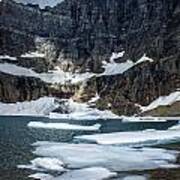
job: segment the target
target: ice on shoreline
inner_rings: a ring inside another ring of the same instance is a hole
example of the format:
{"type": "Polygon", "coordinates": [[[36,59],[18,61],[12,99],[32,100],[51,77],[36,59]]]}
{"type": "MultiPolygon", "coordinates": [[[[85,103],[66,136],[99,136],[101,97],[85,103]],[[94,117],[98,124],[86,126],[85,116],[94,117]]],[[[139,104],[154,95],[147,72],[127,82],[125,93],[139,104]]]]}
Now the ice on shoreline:
{"type": "Polygon", "coordinates": [[[60,104],[56,103],[55,98],[47,97],[43,97],[36,100],[22,102],[12,103],[0,103],[0,115],[14,116],[18,115],[23,116],[45,116],[50,115],[48,114],[54,110],[60,106],[58,105],[60,104]]]}
{"type": "Polygon", "coordinates": [[[119,116],[112,113],[111,111],[107,110],[102,111],[95,108],[91,108],[88,103],[81,103],[75,102],[71,99],[67,100],[65,100],[64,107],[68,113],[56,113],[54,112],[50,113],[49,118],[52,119],[60,119],[77,120],[88,120],[109,119],[120,119],[120,117],[119,116]]]}

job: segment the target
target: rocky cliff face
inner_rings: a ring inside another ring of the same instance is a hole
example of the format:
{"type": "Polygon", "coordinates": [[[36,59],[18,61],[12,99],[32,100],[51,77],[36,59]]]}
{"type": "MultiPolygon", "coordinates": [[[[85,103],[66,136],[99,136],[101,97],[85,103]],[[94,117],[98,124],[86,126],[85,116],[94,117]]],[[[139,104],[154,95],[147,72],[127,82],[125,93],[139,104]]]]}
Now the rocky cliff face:
{"type": "Polygon", "coordinates": [[[180,10],[179,0],[157,0],[153,1],[143,0],[78,0],[66,0],[53,8],[40,9],[36,6],[24,6],[21,4],[15,4],[13,1],[10,0],[1,2],[1,14],[0,19],[2,31],[5,30],[1,41],[3,48],[0,52],[6,52],[8,49],[7,44],[11,41],[11,54],[13,49],[15,54],[33,48],[33,42],[31,38],[38,36],[49,38],[56,43],[57,56],[60,56],[60,60],[71,62],[84,71],[87,67],[94,71],[98,71],[102,60],[108,59],[112,52],[125,50],[125,59],[129,58],[134,60],[140,57],[145,53],[149,56],[157,60],[172,55],[179,54],[179,47],[178,34],[180,30],[179,23],[180,10]],[[13,44],[19,39],[18,45],[23,44],[24,48],[19,48],[13,44]],[[9,37],[9,33],[13,33],[13,35],[9,37]]]}
{"type": "Polygon", "coordinates": [[[2,73],[0,73],[0,101],[2,102],[13,103],[19,101],[27,101],[34,100],[38,98],[43,96],[47,96],[49,94],[48,87],[47,85],[42,82],[38,79],[33,78],[21,77],[14,76],[2,73]]]}
{"type": "MultiPolygon", "coordinates": [[[[135,61],[145,54],[149,57],[154,59],[154,64],[144,63],[129,70],[121,75],[111,76],[96,77],[90,80],[84,88],[88,91],[98,92],[101,97],[97,104],[101,108],[108,108],[119,114],[129,114],[138,113],[138,108],[135,104],[146,105],[161,95],[165,95],[180,88],[180,26],[180,2],[177,0],[65,0],[54,7],[48,7],[41,9],[35,5],[25,5],[16,3],[11,0],[3,0],[0,4],[0,54],[8,54],[18,57],[19,66],[32,67],[38,72],[42,72],[47,71],[57,65],[66,71],[78,71],[82,72],[89,71],[98,73],[103,71],[102,65],[102,61],[108,60],[113,52],[125,51],[123,58],[118,58],[116,62],[123,62],[128,59],[135,61]],[[46,54],[43,60],[32,60],[29,64],[20,60],[19,56],[28,51],[35,51],[38,50],[46,54]],[[41,39],[41,46],[38,45],[37,39],[41,39]]],[[[73,94],[78,90],[73,88],[73,94]]],[[[56,90],[55,94],[59,94],[56,90]]]]}

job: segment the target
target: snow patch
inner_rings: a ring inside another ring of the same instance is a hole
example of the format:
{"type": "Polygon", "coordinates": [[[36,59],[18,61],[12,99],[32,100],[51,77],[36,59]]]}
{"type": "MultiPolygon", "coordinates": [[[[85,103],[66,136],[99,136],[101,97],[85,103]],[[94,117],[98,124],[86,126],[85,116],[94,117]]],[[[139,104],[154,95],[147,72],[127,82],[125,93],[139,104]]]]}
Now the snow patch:
{"type": "MultiPolygon", "coordinates": [[[[110,75],[121,74],[129,69],[135,65],[149,60],[150,62],[154,61],[144,55],[140,60],[135,63],[129,60],[125,62],[121,63],[117,63],[112,60],[116,57],[120,57],[123,53],[119,53],[117,54],[113,54],[111,58],[110,59],[110,63],[104,62],[106,63],[102,66],[106,69],[103,73],[99,74],[91,73],[92,72],[79,73],[65,72],[58,67],[55,67],[55,70],[50,71],[47,73],[41,73],[39,74],[30,69],[12,64],[8,63],[0,63],[0,71],[5,73],[10,74],[17,76],[23,76],[40,78],[41,80],[45,82],[54,84],[56,83],[65,84],[67,83],[71,84],[75,84],[86,81],[94,76],[110,75]]],[[[32,52],[21,55],[21,57],[26,58],[31,58],[38,57],[42,58],[46,56],[45,55],[37,52],[32,52]]]]}
{"type": "Polygon", "coordinates": [[[18,3],[22,3],[26,5],[26,4],[30,4],[39,5],[40,8],[43,9],[47,6],[53,7],[60,3],[64,1],[65,0],[13,0],[16,1],[18,3]]]}
{"type": "Polygon", "coordinates": [[[167,96],[162,96],[157,99],[151,103],[147,106],[142,106],[140,107],[143,112],[148,111],[149,111],[156,108],[160,106],[166,106],[171,105],[176,102],[179,101],[180,101],[180,91],[175,91],[177,92],[174,92],[170,94],[167,96]]]}
{"type": "Polygon", "coordinates": [[[93,96],[88,102],[88,103],[93,104],[100,99],[100,97],[97,92],[94,98],[93,96]]]}
{"type": "MultiPolygon", "coordinates": [[[[30,69],[12,64],[8,63],[0,63],[0,71],[5,73],[17,76],[22,76],[39,78],[43,81],[49,83],[53,83],[51,84],[58,83],[63,84],[67,83],[74,84],[85,81],[95,75],[92,73],[84,73],[80,74],[76,73],[74,74],[69,72],[65,72],[59,69],[59,70],[50,71],[47,73],[41,73],[39,74],[30,69]]],[[[27,55],[26,57],[28,57],[27,55]]]]}
{"type": "Polygon", "coordinates": [[[45,116],[47,115],[54,110],[60,106],[58,105],[60,104],[56,103],[56,98],[44,97],[37,100],[31,101],[20,102],[14,103],[5,104],[7,103],[0,103],[0,115],[14,115],[31,116],[45,116]]]}
{"type": "Polygon", "coordinates": [[[134,66],[134,63],[132,61],[128,60],[126,62],[120,63],[113,62],[107,63],[104,62],[103,66],[102,66],[105,70],[100,76],[104,75],[108,76],[112,75],[121,74],[128,70],[129,69],[134,66]]]}
{"type": "Polygon", "coordinates": [[[13,64],[7,63],[0,63],[0,71],[4,73],[11,74],[17,76],[23,76],[30,77],[34,77],[38,78],[38,74],[33,71],[33,70],[26,68],[18,66],[13,64]]]}
{"type": "MultiPolygon", "coordinates": [[[[7,55],[0,55],[0,60],[4,60],[7,59],[11,61],[17,61],[17,59],[18,58],[7,55]]],[[[0,0],[0,2],[1,2],[1,1],[0,0]]]]}
{"type": "Polygon", "coordinates": [[[123,57],[125,53],[125,51],[121,51],[123,52],[117,52],[119,53],[113,52],[110,58],[110,62],[113,63],[115,59],[117,59],[123,57]]]}
{"type": "Polygon", "coordinates": [[[51,129],[55,129],[70,130],[77,130],[92,131],[98,131],[101,126],[100,124],[96,124],[91,126],[84,126],[71,124],[65,123],[52,123],[36,122],[29,122],[28,125],[28,127],[37,128],[51,129]]]}
{"type": "Polygon", "coordinates": [[[146,54],[145,54],[137,61],[136,61],[135,65],[145,62],[152,62],[150,63],[154,62],[154,60],[146,56],[146,54]]]}
{"type": "Polygon", "coordinates": [[[23,58],[44,58],[45,56],[45,54],[37,52],[31,52],[23,54],[20,56],[23,58]]]}
{"type": "Polygon", "coordinates": [[[124,54],[124,52],[119,52],[121,53],[112,53],[112,56],[110,57],[110,61],[109,63],[105,61],[103,61],[103,68],[106,70],[101,74],[100,75],[100,76],[105,75],[107,76],[112,75],[122,74],[123,73],[134,66],[135,66],[144,62],[153,62],[153,59],[150,58],[146,56],[146,54],[143,55],[139,60],[134,63],[133,61],[129,60],[128,60],[125,62],[120,63],[116,63],[114,60],[118,58],[123,56],[124,54]]]}
{"type": "Polygon", "coordinates": [[[92,77],[96,74],[92,73],[88,73],[90,72],[82,73],[77,73],[65,72],[58,67],[55,67],[55,70],[51,71],[48,72],[50,73],[44,73],[40,74],[40,77],[43,81],[51,83],[57,83],[66,84],[64,83],[75,84],[81,82],[83,82],[92,77]]]}

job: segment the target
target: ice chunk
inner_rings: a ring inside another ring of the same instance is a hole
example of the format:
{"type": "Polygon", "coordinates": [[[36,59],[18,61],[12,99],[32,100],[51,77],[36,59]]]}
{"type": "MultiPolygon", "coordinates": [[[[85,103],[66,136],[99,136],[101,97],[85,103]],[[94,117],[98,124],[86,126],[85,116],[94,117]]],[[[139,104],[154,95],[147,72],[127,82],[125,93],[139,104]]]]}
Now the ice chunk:
{"type": "Polygon", "coordinates": [[[90,168],[86,168],[78,170],[71,170],[66,172],[60,176],[56,177],[54,177],[50,175],[42,173],[38,173],[28,176],[35,179],[48,180],[102,180],[106,178],[111,178],[116,176],[117,174],[117,173],[109,171],[108,169],[100,167],[88,167],[90,168]]]}
{"type": "Polygon", "coordinates": [[[44,173],[36,173],[28,176],[30,177],[28,178],[31,178],[39,180],[53,180],[54,177],[48,174],[44,173]]]}
{"type": "Polygon", "coordinates": [[[143,176],[137,175],[130,175],[132,176],[127,176],[122,179],[123,180],[147,180],[147,178],[143,176]]]}
{"type": "Polygon", "coordinates": [[[60,160],[56,158],[52,158],[44,157],[42,158],[37,158],[31,161],[31,165],[19,165],[18,168],[26,169],[37,170],[42,171],[46,170],[55,171],[61,172],[65,171],[65,170],[63,166],[63,162],[60,160]]]}
{"type": "Polygon", "coordinates": [[[125,171],[138,170],[153,169],[158,168],[169,165],[175,163],[177,154],[175,151],[171,151],[162,149],[152,148],[138,148],[138,149],[127,147],[112,146],[108,146],[93,144],[73,144],[63,143],[41,142],[35,143],[36,149],[34,152],[37,155],[52,158],[56,158],[64,162],[67,166],[67,168],[80,168],[93,167],[97,166],[106,168],[112,171],[125,171]]]}
{"type": "Polygon", "coordinates": [[[124,144],[131,144],[154,143],[161,143],[173,140],[178,140],[180,137],[180,131],[175,128],[174,129],[176,130],[161,130],[163,131],[157,130],[149,130],[130,132],[121,132],[105,134],[84,135],[80,136],[76,136],[75,139],[82,140],[90,141],[91,142],[95,142],[99,144],[124,144]]]}
{"type": "Polygon", "coordinates": [[[78,130],[91,131],[95,131],[100,130],[98,129],[102,126],[100,124],[96,124],[91,126],[84,126],[72,124],[64,123],[52,123],[36,122],[29,122],[28,125],[28,127],[38,128],[51,129],[57,129],[72,130],[78,130]]]}
{"type": "Polygon", "coordinates": [[[115,172],[112,172],[105,168],[99,167],[89,167],[91,168],[86,168],[78,170],[75,170],[67,172],[62,175],[58,177],[54,178],[54,180],[101,180],[114,177],[117,175],[115,172]]]}

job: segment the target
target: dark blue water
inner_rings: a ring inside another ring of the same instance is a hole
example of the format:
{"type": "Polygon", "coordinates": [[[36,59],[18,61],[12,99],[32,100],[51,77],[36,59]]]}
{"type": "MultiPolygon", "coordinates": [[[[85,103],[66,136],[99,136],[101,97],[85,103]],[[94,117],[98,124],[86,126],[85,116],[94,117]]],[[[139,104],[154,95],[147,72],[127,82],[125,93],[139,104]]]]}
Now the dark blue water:
{"type": "MultiPolygon", "coordinates": [[[[27,125],[30,121],[59,122],[68,122],[66,121],[50,120],[48,118],[26,117],[0,117],[0,180],[14,180],[16,179],[21,180],[26,179],[27,175],[21,170],[19,170],[15,167],[19,164],[28,164],[30,160],[34,158],[32,153],[33,149],[31,144],[37,141],[47,141],[68,142],[72,142],[73,136],[77,135],[88,134],[93,134],[93,132],[61,130],[39,129],[28,128],[27,125]],[[10,178],[13,177],[13,179],[10,178]]],[[[100,123],[102,126],[98,133],[105,133],[125,131],[134,131],[147,129],[151,129],[164,130],[171,126],[172,126],[178,123],[176,121],[162,122],[156,122],[152,123],[148,122],[144,123],[143,122],[133,123],[134,122],[128,123],[123,123],[119,120],[94,121],[68,121],[70,123],[84,125],[92,125],[95,123],[100,123]]]]}

